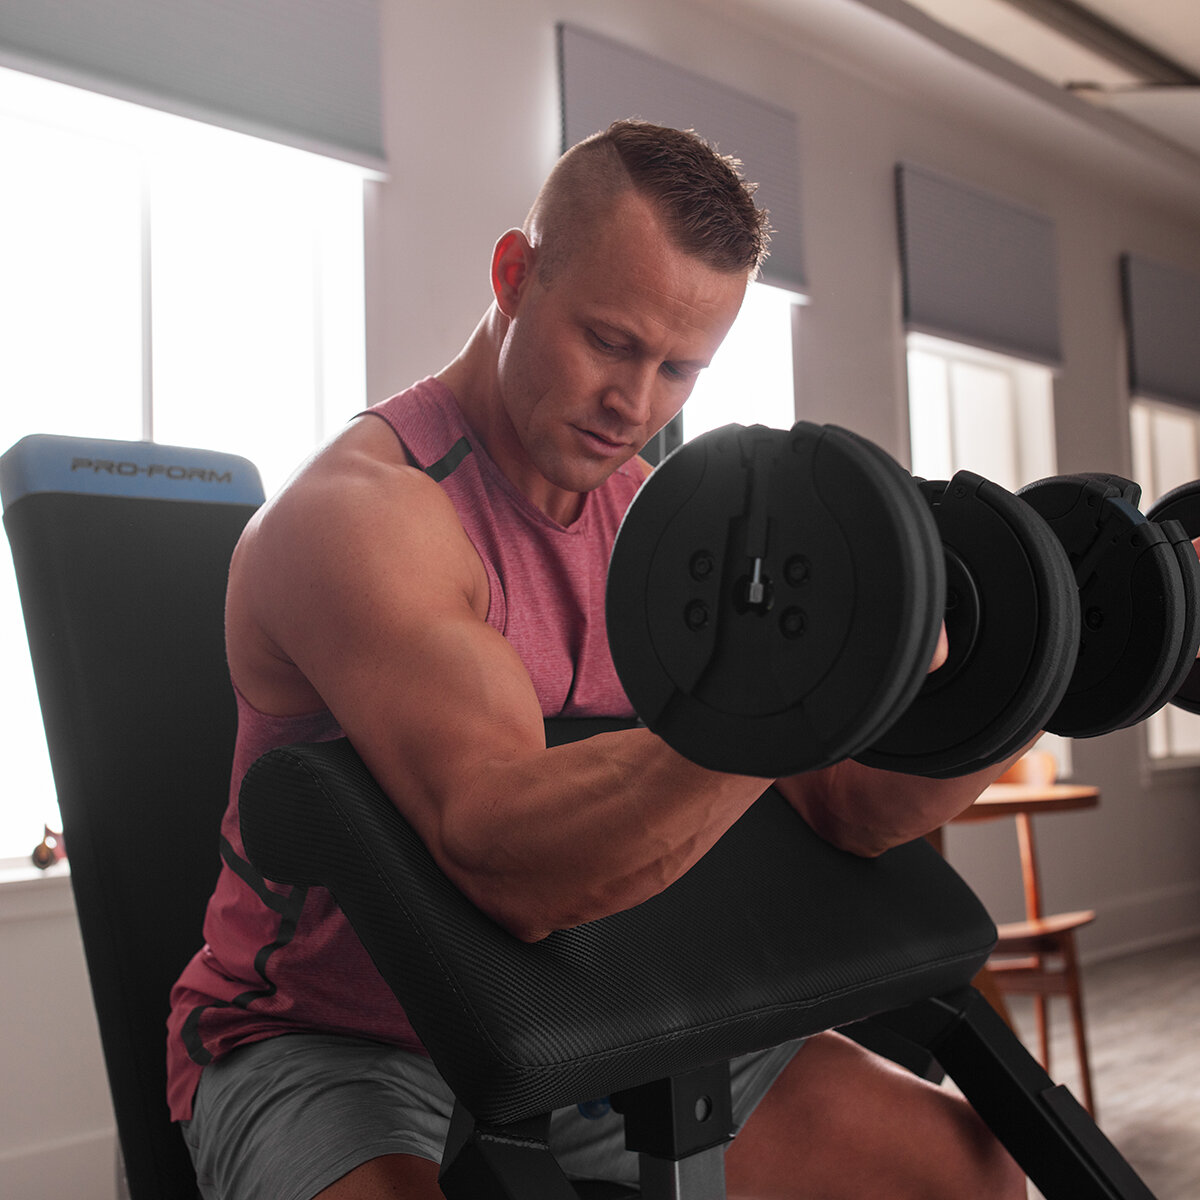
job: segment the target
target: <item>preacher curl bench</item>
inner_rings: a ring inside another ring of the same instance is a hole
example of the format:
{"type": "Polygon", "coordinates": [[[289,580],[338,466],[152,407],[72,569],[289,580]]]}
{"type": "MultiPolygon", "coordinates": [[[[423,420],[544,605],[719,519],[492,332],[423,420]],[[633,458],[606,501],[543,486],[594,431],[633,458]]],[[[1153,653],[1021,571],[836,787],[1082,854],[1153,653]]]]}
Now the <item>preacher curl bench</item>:
{"type": "MultiPolygon", "coordinates": [[[[628,1195],[628,1189],[566,1181],[545,1139],[551,1109],[605,1098],[625,1116],[628,1144],[642,1156],[642,1197],[705,1200],[724,1196],[722,1155],[729,1136],[728,1059],[744,1052],[836,1027],[924,1073],[944,1068],[1049,1200],[1143,1200],[1151,1195],[1067,1090],[1054,1085],[970,984],[994,944],[994,925],[966,885],[923,840],[864,861],[818,839],[778,795],[769,790],[699,864],[662,894],[632,910],[524,945],[497,928],[453,888],[346,741],[274,750],[252,768],[242,792],[244,842],[260,871],[281,883],[331,889],[459,1100],[443,1160],[442,1189],[451,1200],[549,1200],[628,1195]]],[[[147,444],[27,438],[0,459],[0,490],[24,608],[132,1200],[193,1197],[195,1179],[164,1105],[162,1042],[168,987],[193,951],[216,868],[215,845],[233,739],[233,710],[221,647],[223,583],[232,546],[262,496],[255,471],[242,459],[147,444]]],[[[547,723],[549,741],[586,736],[604,726],[547,723]]]]}

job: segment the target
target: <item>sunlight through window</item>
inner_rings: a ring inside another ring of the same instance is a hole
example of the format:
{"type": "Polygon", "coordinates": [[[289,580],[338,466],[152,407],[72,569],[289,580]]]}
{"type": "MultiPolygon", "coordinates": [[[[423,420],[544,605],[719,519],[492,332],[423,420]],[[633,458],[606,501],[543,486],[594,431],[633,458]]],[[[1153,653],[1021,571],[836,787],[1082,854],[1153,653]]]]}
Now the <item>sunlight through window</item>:
{"type": "MultiPolygon", "coordinates": [[[[314,446],[366,404],[363,318],[362,170],[328,159],[0,68],[0,155],[6,167],[0,203],[4,269],[0,276],[0,311],[5,349],[0,358],[0,453],[29,433],[53,433],[215,448],[243,455],[259,466],[269,495],[314,446]]],[[[0,554],[0,630],[5,686],[0,706],[6,769],[0,805],[0,858],[26,857],[58,814],[9,554],[0,554]]]]}
{"type": "Polygon", "coordinates": [[[792,341],[792,319],[797,296],[783,290],[756,283],[750,286],[742,310],[709,368],[702,373],[683,410],[683,440],[732,422],[746,425],[757,424],[787,429],[795,422],[792,341]]]}

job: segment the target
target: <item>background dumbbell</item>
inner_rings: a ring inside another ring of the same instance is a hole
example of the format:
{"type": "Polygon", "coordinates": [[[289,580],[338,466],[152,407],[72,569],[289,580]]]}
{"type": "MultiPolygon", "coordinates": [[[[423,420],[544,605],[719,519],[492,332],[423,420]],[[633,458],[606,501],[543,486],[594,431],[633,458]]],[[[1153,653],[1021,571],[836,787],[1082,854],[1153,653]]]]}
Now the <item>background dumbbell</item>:
{"type": "Polygon", "coordinates": [[[1135,483],[1115,475],[1063,475],[1028,485],[1018,494],[1042,517],[1067,552],[1078,587],[1081,625],[1078,653],[1066,693],[1045,728],[1070,738],[1094,736],[1139,723],[1173,698],[1193,670],[1200,637],[1200,565],[1183,525],[1171,519],[1149,519],[1137,510],[1141,491],[1135,483]]]}
{"type": "MultiPolygon", "coordinates": [[[[1147,518],[1161,524],[1172,521],[1178,523],[1187,539],[1200,538],[1200,481],[1193,481],[1182,485],[1163,495],[1147,512],[1147,518]]],[[[1172,703],[1192,713],[1200,713],[1200,666],[1193,660],[1183,681],[1172,697],[1172,703]]]]}

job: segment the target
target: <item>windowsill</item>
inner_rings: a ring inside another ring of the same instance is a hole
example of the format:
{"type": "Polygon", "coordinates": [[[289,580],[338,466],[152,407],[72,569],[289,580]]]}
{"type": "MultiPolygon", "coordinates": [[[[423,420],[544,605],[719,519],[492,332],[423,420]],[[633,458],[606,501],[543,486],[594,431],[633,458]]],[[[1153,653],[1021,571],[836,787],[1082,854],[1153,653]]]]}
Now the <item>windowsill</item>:
{"type": "Polygon", "coordinates": [[[1147,757],[1148,766],[1150,774],[1188,771],[1194,772],[1200,769],[1200,755],[1159,757],[1147,757]]]}
{"type": "Polygon", "coordinates": [[[18,860],[9,860],[0,864],[0,922],[14,920],[28,920],[74,913],[74,900],[71,884],[69,863],[61,862],[44,870],[18,860]]]}

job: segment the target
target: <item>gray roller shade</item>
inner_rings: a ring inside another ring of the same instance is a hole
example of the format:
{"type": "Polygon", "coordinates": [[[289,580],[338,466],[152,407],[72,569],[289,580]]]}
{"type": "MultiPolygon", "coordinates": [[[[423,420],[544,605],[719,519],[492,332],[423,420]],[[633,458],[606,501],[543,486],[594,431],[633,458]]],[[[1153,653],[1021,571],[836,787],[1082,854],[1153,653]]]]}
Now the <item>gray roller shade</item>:
{"type": "Polygon", "coordinates": [[[800,294],[805,292],[801,247],[797,122],[793,113],[764,103],[651,56],[570,25],[559,26],[564,149],[620,119],[639,118],[670,127],[694,130],[723,152],[742,160],[746,177],[760,185],[755,199],[769,210],[773,231],[771,252],[762,272],[764,281],[800,294]]]}
{"type": "Polygon", "coordinates": [[[0,64],[380,170],[385,157],[381,135],[378,0],[4,0],[0,5],[0,64]]]}
{"type": "Polygon", "coordinates": [[[897,198],[905,322],[909,329],[972,344],[1036,362],[1058,365],[1061,361],[1058,315],[1055,230],[1050,218],[993,195],[910,164],[900,164],[896,173],[897,198]]]}
{"type": "Polygon", "coordinates": [[[1122,286],[1126,322],[1130,389],[1135,396],[1181,404],[1200,410],[1200,276],[1132,255],[1124,255],[1121,262],[1122,286]]]}

